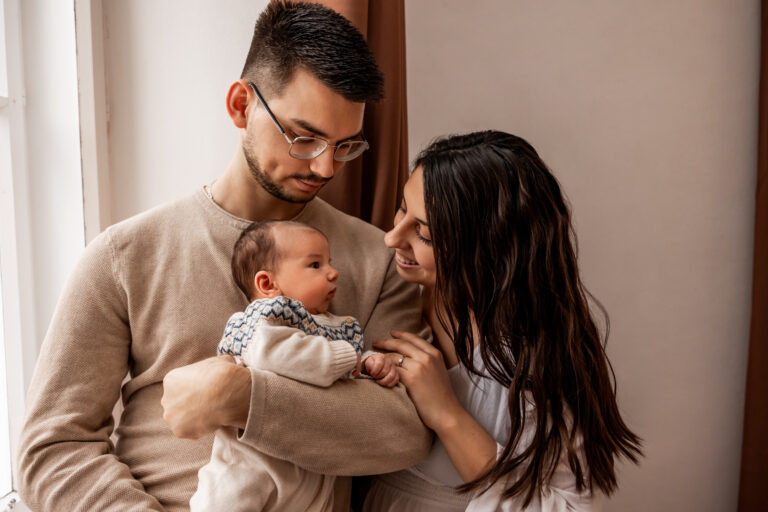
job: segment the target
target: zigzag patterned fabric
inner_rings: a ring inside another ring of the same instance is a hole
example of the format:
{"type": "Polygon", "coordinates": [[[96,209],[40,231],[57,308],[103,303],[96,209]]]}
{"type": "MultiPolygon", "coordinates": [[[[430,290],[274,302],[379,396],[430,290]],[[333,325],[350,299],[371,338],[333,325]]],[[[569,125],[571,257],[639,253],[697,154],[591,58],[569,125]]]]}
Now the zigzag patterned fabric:
{"type": "Polygon", "coordinates": [[[223,336],[218,346],[218,354],[228,354],[234,356],[241,356],[259,325],[267,324],[285,326],[299,329],[307,334],[317,336],[323,336],[330,340],[343,340],[349,342],[358,354],[362,355],[363,349],[363,330],[358,321],[350,317],[340,318],[341,323],[333,326],[320,325],[307,310],[301,302],[284,296],[280,296],[272,299],[260,299],[253,302],[243,312],[239,312],[232,315],[227,323],[223,336]]]}

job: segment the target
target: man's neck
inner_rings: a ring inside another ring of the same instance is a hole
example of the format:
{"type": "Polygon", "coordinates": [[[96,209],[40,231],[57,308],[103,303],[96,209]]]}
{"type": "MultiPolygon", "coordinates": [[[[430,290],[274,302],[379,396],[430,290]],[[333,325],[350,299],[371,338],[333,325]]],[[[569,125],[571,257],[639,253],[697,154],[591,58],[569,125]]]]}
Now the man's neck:
{"type": "Polygon", "coordinates": [[[307,203],[291,203],[277,198],[262,188],[249,173],[247,167],[243,168],[244,160],[236,156],[221,177],[215,181],[211,188],[211,194],[213,201],[226,211],[235,216],[250,221],[257,221],[270,219],[279,220],[285,220],[292,219],[302,211],[307,203]]]}

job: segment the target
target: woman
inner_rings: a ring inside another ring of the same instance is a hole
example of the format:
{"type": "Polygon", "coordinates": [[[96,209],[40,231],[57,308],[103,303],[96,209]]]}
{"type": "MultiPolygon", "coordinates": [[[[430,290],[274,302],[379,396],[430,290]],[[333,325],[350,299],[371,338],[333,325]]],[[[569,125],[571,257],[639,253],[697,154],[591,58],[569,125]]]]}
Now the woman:
{"type": "Polygon", "coordinates": [[[439,139],[418,156],[386,243],[395,249],[399,274],[406,280],[424,285],[425,311],[435,333],[435,346],[410,333],[392,332],[393,339],[377,341],[374,346],[393,353],[400,375],[422,419],[438,436],[429,458],[410,470],[376,477],[367,495],[363,510],[503,510],[599,510],[603,497],[617,489],[614,459],[621,455],[637,463],[641,440],[624,424],[618,410],[606,356],[578,271],[569,213],[558,184],[534,149],[523,139],[503,132],[489,131],[439,139]]]}

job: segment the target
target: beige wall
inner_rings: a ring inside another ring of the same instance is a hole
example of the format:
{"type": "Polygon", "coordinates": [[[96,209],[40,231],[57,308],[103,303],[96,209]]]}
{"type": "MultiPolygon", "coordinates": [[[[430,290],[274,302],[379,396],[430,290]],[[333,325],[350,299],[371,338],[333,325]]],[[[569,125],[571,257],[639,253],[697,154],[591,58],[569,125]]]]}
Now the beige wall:
{"type": "Polygon", "coordinates": [[[209,183],[222,173],[234,153],[237,135],[225,108],[225,98],[229,85],[239,77],[250,44],[254,22],[269,0],[229,0],[226,5],[207,0],[169,0],[161,2],[150,0],[103,0],[105,44],[104,52],[109,116],[108,150],[109,154],[110,218],[103,225],[108,225],[168,200],[181,197],[205,183],[209,183]]]}
{"type": "Polygon", "coordinates": [[[607,511],[727,511],[736,509],[748,330],[756,153],[759,1],[584,1],[432,0],[406,2],[410,144],[412,156],[436,134],[493,128],[509,131],[530,140],[560,179],[572,203],[580,244],[582,273],[587,285],[609,310],[612,328],[608,351],[617,374],[619,403],[627,421],[645,439],[647,456],[639,468],[621,466],[621,489],[608,505],[607,511]]]}

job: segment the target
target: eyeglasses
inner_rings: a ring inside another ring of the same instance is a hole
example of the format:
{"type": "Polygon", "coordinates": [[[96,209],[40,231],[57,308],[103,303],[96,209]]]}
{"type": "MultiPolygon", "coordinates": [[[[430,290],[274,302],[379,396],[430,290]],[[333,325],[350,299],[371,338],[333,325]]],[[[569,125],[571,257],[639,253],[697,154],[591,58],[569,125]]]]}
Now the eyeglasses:
{"type": "Polygon", "coordinates": [[[303,160],[307,160],[315,158],[322,154],[329,147],[334,148],[334,152],[333,157],[335,161],[342,162],[351,161],[359,156],[370,147],[361,132],[362,140],[355,140],[345,141],[334,146],[329,144],[327,140],[321,138],[308,136],[297,136],[292,139],[287,135],[285,130],[281,125],[267,104],[263,97],[254,83],[249,81],[248,84],[253,90],[257,97],[276,126],[285,139],[290,144],[289,151],[289,155],[294,158],[303,160]]]}

